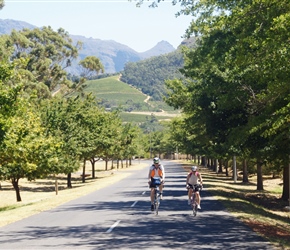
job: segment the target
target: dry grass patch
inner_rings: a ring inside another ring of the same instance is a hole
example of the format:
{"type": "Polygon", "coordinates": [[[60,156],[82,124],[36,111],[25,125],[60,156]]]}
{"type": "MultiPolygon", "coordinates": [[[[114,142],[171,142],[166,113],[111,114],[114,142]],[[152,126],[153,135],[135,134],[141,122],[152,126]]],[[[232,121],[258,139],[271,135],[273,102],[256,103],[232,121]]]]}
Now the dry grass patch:
{"type": "MultiPolygon", "coordinates": [[[[55,179],[52,175],[45,179],[37,180],[29,182],[25,179],[20,180],[20,186],[22,202],[16,202],[16,194],[10,182],[1,182],[0,197],[1,202],[0,209],[0,227],[22,219],[32,215],[55,207],[104,187],[112,184],[126,177],[131,174],[130,171],[125,171],[144,167],[148,165],[141,162],[140,163],[136,163],[128,168],[115,169],[104,171],[104,162],[96,163],[96,179],[87,178],[85,183],[82,183],[81,176],[81,170],[72,175],[72,188],[68,190],[67,185],[66,176],[60,175],[55,179]],[[58,193],[56,196],[55,185],[56,179],[58,184],[58,193]]],[[[90,175],[90,167],[87,167],[88,171],[87,171],[90,175]]]]}

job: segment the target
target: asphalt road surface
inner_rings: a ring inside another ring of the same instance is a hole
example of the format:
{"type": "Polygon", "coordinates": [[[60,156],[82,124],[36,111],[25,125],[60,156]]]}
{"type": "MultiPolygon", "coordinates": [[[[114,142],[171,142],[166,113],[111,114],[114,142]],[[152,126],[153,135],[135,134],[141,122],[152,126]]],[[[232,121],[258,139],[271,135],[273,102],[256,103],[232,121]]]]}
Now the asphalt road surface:
{"type": "Polygon", "coordinates": [[[227,212],[222,205],[209,194],[206,189],[206,182],[204,183],[205,187],[202,192],[202,201],[201,208],[196,217],[192,216],[191,208],[187,204],[187,195],[185,187],[186,173],[181,166],[169,161],[162,162],[166,170],[166,180],[163,199],[161,202],[158,216],[150,211],[149,189],[147,183],[147,178],[150,161],[148,161],[148,168],[133,170],[127,169],[132,173],[129,177],[109,186],[55,208],[0,228],[0,249],[105,249],[195,249],[260,249],[275,249],[272,245],[256,234],[249,228],[227,212]]]}

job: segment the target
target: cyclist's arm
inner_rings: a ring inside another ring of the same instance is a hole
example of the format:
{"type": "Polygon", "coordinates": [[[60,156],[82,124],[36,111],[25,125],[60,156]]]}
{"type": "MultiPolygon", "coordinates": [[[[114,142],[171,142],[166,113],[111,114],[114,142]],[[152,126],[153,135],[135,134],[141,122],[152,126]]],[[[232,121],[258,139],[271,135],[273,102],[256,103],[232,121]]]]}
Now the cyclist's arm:
{"type": "Polygon", "coordinates": [[[203,182],[201,174],[199,172],[199,179],[201,186],[203,182]]]}
{"type": "Polygon", "coordinates": [[[162,171],[162,177],[164,183],[165,180],[165,171],[163,165],[161,169],[162,171]]]}
{"type": "Polygon", "coordinates": [[[150,167],[148,175],[148,182],[152,181],[151,180],[151,171],[152,171],[150,167]]]}
{"type": "Polygon", "coordinates": [[[186,185],[187,187],[188,183],[190,175],[188,173],[186,180],[186,185]]]}

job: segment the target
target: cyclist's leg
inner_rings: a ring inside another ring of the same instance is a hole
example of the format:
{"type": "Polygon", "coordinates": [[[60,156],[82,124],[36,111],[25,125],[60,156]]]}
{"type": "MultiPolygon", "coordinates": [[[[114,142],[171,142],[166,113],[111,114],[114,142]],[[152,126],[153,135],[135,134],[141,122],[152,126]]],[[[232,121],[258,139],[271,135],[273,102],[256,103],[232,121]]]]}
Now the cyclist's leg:
{"type": "Polygon", "coordinates": [[[154,187],[151,183],[150,186],[150,195],[151,207],[151,211],[154,211],[154,204],[155,192],[154,187]]]}
{"type": "Polygon", "coordinates": [[[160,199],[164,198],[162,197],[163,195],[163,184],[159,185],[160,199]]]}
{"type": "Polygon", "coordinates": [[[200,195],[198,191],[196,191],[196,200],[199,205],[200,205],[200,195]]]}
{"type": "Polygon", "coordinates": [[[189,206],[191,203],[191,199],[193,190],[190,188],[188,188],[188,202],[189,206]]]}
{"type": "Polygon", "coordinates": [[[155,193],[154,187],[151,188],[150,198],[152,205],[154,203],[155,193]]]}
{"type": "Polygon", "coordinates": [[[198,205],[198,208],[201,209],[200,204],[201,200],[199,191],[197,191],[196,194],[196,201],[198,205]]]}
{"type": "Polygon", "coordinates": [[[190,187],[188,190],[188,198],[191,199],[192,193],[193,191],[190,187]]]}

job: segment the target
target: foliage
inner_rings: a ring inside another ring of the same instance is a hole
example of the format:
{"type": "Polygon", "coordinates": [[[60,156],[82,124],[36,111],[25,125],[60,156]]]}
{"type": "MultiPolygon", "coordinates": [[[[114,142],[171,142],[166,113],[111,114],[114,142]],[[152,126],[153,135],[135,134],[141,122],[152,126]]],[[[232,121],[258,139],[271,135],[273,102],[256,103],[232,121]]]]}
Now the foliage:
{"type": "Polygon", "coordinates": [[[56,151],[58,146],[51,137],[46,136],[37,112],[24,98],[17,97],[15,103],[14,112],[7,116],[2,125],[2,132],[4,135],[0,145],[0,178],[4,180],[10,180],[15,188],[16,192],[17,201],[21,201],[18,183],[19,179],[24,178],[31,180],[44,176],[51,172],[51,167],[57,162],[56,151]]]}
{"type": "MultiPolygon", "coordinates": [[[[266,0],[262,1],[214,1],[208,0],[194,2],[178,1],[184,6],[183,14],[190,13],[197,18],[190,24],[188,35],[194,34],[199,36],[197,46],[183,51],[185,59],[184,67],[181,71],[187,80],[166,81],[169,90],[167,102],[175,108],[181,108],[186,115],[186,128],[188,135],[204,149],[207,157],[218,158],[223,157],[227,154],[238,155],[243,158],[255,159],[260,165],[280,159],[282,165],[286,166],[289,160],[289,66],[289,15],[290,5],[289,1],[266,0]]],[[[289,186],[288,176],[284,176],[284,183],[289,186]]],[[[263,189],[262,183],[257,182],[257,189],[263,189]]],[[[262,171],[259,167],[258,173],[260,180],[262,171]]],[[[284,198],[289,196],[284,194],[284,198]]]]}
{"type": "Polygon", "coordinates": [[[133,63],[134,62],[126,64],[122,73],[121,80],[126,83],[134,86],[139,89],[144,93],[152,97],[153,100],[161,100],[166,93],[165,88],[164,81],[168,79],[180,78],[182,76],[178,70],[183,66],[183,59],[182,55],[178,49],[177,51],[164,55],[151,58],[141,61],[133,63]]]}
{"type": "Polygon", "coordinates": [[[5,5],[5,4],[4,0],[1,0],[0,3],[0,11],[5,5]]]}
{"type": "Polygon", "coordinates": [[[100,73],[104,73],[104,67],[101,62],[97,57],[93,56],[87,56],[87,57],[79,62],[79,66],[80,65],[83,67],[83,71],[82,76],[86,77],[91,77],[95,74],[97,75],[100,73]]]}
{"type": "MultiPolygon", "coordinates": [[[[44,27],[40,29],[37,28],[32,30],[24,29],[21,31],[17,31],[13,30],[9,36],[5,35],[0,37],[1,51],[0,53],[1,57],[11,61],[26,60],[25,64],[22,63],[17,69],[22,77],[22,82],[25,84],[26,92],[31,92],[35,91],[35,86],[40,89],[37,91],[38,97],[43,97],[41,93],[44,93],[44,98],[48,96],[48,92],[53,90],[57,85],[61,84],[70,85],[70,82],[67,80],[65,68],[69,67],[78,54],[78,50],[81,46],[81,44],[72,45],[72,41],[68,34],[64,29],[60,28],[57,32],[53,31],[51,27],[44,27]]],[[[12,85],[15,83],[11,82],[9,83],[12,85]]]]}

